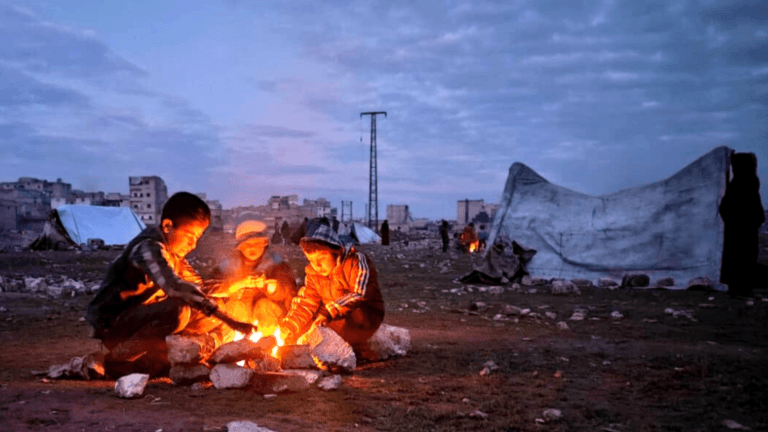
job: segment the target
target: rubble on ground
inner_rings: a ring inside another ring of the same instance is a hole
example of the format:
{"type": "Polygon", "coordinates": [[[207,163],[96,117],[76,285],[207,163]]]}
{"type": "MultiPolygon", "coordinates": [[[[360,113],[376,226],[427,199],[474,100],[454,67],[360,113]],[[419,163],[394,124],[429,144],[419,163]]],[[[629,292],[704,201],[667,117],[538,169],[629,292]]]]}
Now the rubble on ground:
{"type": "Polygon", "coordinates": [[[411,338],[409,330],[404,328],[393,326],[386,324],[382,324],[374,335],[367,341],[367,352],[363,353],[366,360],[376,361],[381,360],[385,360],[391,357],[405,355],[410,350],[411,344],[411,338]]]}
{"type": "Polygon", "coordinates": [[[338,369],[345,372],[353,372],[356,366],[357,360],[354,351],[336,332],[329,328],[325,327],[316,327],[302,337],[304,342],[311,347],[313,357],[325,367],[332,369],[338,369]]]}
{"type": "Polygon", "coordinates": [[[149,380],[149,375],[136,373],[124,376],[117,380],[115,384],[115,391],[118,397],[125,398],[135,398],[143,395],[146,386],[149,380]]]}
{"type": "Polygon", "coordinates": [[[318,388],[323,390],[328,391],[334,390],[341,386],[342,382],[342,377],[339,375],[333,375],[328,377],[323,378],[318,384],[318,388]]]}

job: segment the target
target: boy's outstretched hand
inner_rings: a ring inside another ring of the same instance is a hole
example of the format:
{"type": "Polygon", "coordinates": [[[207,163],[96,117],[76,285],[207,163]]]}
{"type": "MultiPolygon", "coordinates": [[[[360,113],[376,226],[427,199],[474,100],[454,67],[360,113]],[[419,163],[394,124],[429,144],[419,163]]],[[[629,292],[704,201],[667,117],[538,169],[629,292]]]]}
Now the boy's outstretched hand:
{"type": "Polygon", "coordinates": [[[225,313],[221,309],[217,309],[213,315],[234,330],[247,336],[257,330],[257,326],[253,324],[243,322],[236,320],[225,313]]]}

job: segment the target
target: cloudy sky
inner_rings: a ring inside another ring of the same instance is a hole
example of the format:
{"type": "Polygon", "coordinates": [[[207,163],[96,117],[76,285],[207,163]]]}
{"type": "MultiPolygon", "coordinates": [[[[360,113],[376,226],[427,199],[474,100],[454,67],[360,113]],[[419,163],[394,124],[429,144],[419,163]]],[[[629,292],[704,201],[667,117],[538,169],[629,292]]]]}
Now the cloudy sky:
{"type": "Polygon", "coordinates": [[[161,175],[170,191],[202,191],[230,206],[264,203],[270,195],[296,193],[302,198],[326,197],[339,207],[341,199],[354,201],[355,215],[362,215],[368,195],[369,121],[359,117],[361,111],[386,110],[389,116],[378,120],[379,216],[384,219],[386,204],[408,204],[416,217],[456,218],[456,200],[467,198],[498,202],[510,164],[520,160],[554,183],[594,195],[663,179],[719,145],[758,154],[763,201],[768,193],[768,14],[764,1],[420,1],[178,1],[0,0],[0,156],[3,182],[26,176],[69,181],[78,189],[128,192],[128,175],[161,175]]]}

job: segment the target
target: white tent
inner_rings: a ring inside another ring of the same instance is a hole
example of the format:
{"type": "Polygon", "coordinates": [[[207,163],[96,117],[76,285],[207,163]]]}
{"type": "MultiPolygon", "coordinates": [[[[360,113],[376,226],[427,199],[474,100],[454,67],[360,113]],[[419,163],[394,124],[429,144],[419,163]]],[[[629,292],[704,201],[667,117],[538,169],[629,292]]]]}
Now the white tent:
{"type": "Polygon", "coordinates": [[[80,205],[64,205],[54,210],[41,236],[32,243],[33,248],[46,248],[50,245],[55,246],[57,242],[45,241],[46,237],[56,233],[65,234],[70,244],[79,245],[87,243],[89,239],[102,239],[105,245],[123,245],[128,243],[146,227],[143,223],[130,208],[122,207],[111,207],[80,205]]]}
{"type": "Polygon", "coordinates": [[[354,223],[351,229],[353,235],[357,240],[361,244],[381,244],[381,239],[379,235],[369,228],[362,224],[358,223],[354,223]]]}
{"type": "Polygon", "coordinates": [[[547,277],[580,278],[594,280],[604,276],[618,278],[629,272],[643,272],[653,279],[670,276],[680,285],[697,276],[704,276],[719,282],[723,245],[723,224],[718,212],[718,205],[724,193],[729,169],[731,149],[719,146],[667,179],[602,196],[589,196],[552,184],[525,165],[517,162],[512,165],[488,241],[491,245],[501,233],[525,246],[538,251],[526,267],[533,276],[547,277]]]}

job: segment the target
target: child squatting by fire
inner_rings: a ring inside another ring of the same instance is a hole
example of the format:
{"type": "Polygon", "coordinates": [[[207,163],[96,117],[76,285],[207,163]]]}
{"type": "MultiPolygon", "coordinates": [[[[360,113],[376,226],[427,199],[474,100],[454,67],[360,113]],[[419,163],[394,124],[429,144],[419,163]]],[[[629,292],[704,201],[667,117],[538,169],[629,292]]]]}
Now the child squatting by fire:
{"type": "Polygon", "coordinates": [[[367,359],[365,343],[378,329],[382,322],[385,312],[384,304],[378,284],[377,272],[373,262],[365,253],[358,251],[353,246],[345,246],[330,226],[323,224],[317,224],[299,243],[310,264],[305,268],[305,286],[300,289],[298,295],[293,299],[291,308],[280,324],[280,333],[286,343],[294,343],[300,336],[318,326],[327,326],[340,335],[353,349],[358,358],[367,359]]]}
{"type": "MultiPolygon", "coordinates": [[[[272,252],[266,224],[257,220],[246,220],[237,226],[235,235],[236,247],[213,272],[212,280],[205,282],[211,296],[225,299],[223,307],[228,314],[239,321],[257,323],[259,331],[266,335],[273,334],[277,328],[280,320],[286,314],[297,291],[294,270],[276,253],[272,252]]],[[[229,327],[215,323],[220,326],[212,331],[200,331],[200,333],[220,334],[220,342],[229,342],[236,336],[229,327]]]]}
{"type": "Polygon", "coordinates": [[[88,307],[86,318],[93,328],[93,336],[101,341],[108,351],[104,360],[105,373],[112,376],[134,372],[143,372],[155,376],[164,374],[168,369],[166,336],[181,332],[187,327],[194,310],[225,324],[235,331],[246,334],[255,330],[253,325],[236,320],[226,313],[214,299],[201,290],[202,279],[192,268],[184,257],[194,249],[210,222],[210,210],[206,203],[193,194],[181,192],[171,196],[163,207],[160,226],[147,228],[129,243],[122,254],[111,264],[98,292],[88,307]]]}

